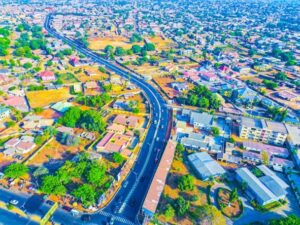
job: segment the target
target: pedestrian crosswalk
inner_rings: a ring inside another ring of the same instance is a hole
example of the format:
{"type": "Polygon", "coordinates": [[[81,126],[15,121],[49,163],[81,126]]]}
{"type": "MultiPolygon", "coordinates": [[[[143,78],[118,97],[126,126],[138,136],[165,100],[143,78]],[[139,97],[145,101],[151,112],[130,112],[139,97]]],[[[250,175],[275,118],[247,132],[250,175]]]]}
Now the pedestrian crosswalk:
{"type": "Polygon", "coordinates": [[[99,213],[99,214],[104,216],[107,217],[111,217],[115,219],[116,221],[129,225],[134,225],[136,224],[132,222],[127,219],[124,218],[119,216],[116,216],[110,213],[100,210],[99,213]]]}

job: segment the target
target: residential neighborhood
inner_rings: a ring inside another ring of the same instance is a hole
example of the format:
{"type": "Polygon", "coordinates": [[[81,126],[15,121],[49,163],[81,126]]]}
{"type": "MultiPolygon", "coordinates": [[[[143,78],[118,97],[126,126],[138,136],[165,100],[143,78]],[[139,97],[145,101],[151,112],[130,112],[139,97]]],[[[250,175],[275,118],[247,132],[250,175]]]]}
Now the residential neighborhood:
{"type": "Polygon", "coordinates": [[[0,224],[18,225],[27,224],[152,224],[217,225],[271,224],[300,224],[300,58],[299,1],[251,0],[200,1],[180,0],[122,0],[42,1],[38,0],[16,1],[4,1],[0,2],[0,224]]]}

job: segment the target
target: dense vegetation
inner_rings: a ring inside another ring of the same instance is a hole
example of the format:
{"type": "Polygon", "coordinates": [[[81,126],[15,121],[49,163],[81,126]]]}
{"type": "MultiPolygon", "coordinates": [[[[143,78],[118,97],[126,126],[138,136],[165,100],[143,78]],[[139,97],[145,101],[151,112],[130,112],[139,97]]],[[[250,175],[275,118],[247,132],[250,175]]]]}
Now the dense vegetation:
{"type": "Polygon", "coordinates": [[[201,108],[208,109],[217,109],[220,107],[221,103],[220,99],[218,98],[216,94],[212,93],[207,87],[202,85],[198,85],[188,92],[187,97],[181,97],[178,99],[180,103],[186,104],[194,106],[197,106],[201,108]]]}
{"type": "Polygon", "coordinates": [[[13,178],[13,179],[22,177],[22,176],[26,175],[29,170],[27,166],[21,163],[14,163],[5,168],[4,173],[5,176],[9,178],[13,178]]]}
{"type": "Polygon", "coordinates": [[[79,103],[87,106],[100,108],[102,107],[110,101],[111,99],[110,95],[107,93],[102,93],[102,94],[95,96],[80,96],[75,99],[77,103],[78,102],[79,103]]]}
{"type": "Polygon", "coordinates": [[[42,181],[40,186],[40,190],[45,194],[64,195],[68,193],[74,196],[78,200],[86,207],[96,204],[96,200],[110,185],[111,177],[108,176],[106,172],[106,167],[98,161],[90,160],[88,154],[82,154],[76,162],[70,161],[66,161],[62,167],[61,167],[53,174],[42,177],[42,181]],[[81,184],[83,181],[84,185],[81,184]]]}
{"type": "Polygon", "coordinates": [[[69,127],[73,128],[77,127],[85,129],[89,131],[92,131],[103,132],[106,126],[106,124],[101,115],[98,111],[92,110],[82,110],[78,107],[70,107],[59,120],[58,122],[63,125],[69,127]]]}

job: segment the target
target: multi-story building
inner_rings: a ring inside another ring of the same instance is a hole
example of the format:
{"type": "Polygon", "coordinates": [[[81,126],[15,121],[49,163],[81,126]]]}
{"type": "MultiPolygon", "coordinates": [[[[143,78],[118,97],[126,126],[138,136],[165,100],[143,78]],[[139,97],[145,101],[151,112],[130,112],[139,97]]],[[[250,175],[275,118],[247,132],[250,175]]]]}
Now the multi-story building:
{"type": "Polygon", "coordinates": [[[278,145],[282,146],[284,143],[287,137],[288,132],[284,124],[276,122],[264,120],[262,119],[257,119],[247,118],[243,117],[241,120],[239,132],[239,136],[242,138],[253,140],[265,143],[278,145]]]}

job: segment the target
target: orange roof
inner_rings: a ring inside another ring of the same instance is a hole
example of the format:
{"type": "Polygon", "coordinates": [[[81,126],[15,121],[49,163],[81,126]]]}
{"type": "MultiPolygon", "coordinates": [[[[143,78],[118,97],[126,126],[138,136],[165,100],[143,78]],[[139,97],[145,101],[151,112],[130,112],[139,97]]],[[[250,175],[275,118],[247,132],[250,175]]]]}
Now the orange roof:
{"type": "Polygon", "coordinates": [[[175,152],[176,144],[174,141],[169,141],[165,149],[160,162],[157,170],[152,181],[151,185],[149,189],[143,205],[143,209],[145,213],[149,213],[154,214],[156,210],[162,191],[163,191],[167,176],[173,160],[175,152]]]}

